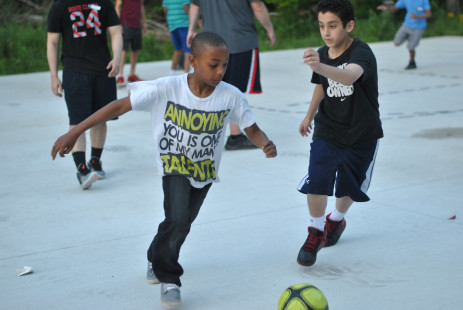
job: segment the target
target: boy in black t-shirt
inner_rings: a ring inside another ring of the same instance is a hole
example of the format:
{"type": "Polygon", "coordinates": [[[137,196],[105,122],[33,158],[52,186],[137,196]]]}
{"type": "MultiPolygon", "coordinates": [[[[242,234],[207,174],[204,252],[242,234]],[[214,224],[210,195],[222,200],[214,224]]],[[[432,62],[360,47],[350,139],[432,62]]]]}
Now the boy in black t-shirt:
{"type": "MultiPolygon", "coordinates": [[[[54,3],[48,14],[47,45],[47,55],[51,76],[51,86],[53,93],[62,98],[63,90],[68,111],[70,128],[78,124],[97,110],[117,98],[115,77],[119,71],[122,48],[122,29],[113,4],[110,0],[96,0],[91,2],[80,0],[59,0],[54,3]],[[62,48],[61,59],[63,67],[63,82],[58,78],[59,44],[62,39],[62,48]],[[107,43],[107,31],[110,35],[113,58],[111,58],[107,43]]],[[[107,129],[105,122],[90,129],[91,145],[91,158],[87,165],[86,158],[86,138],[84,132],[79,138],[72,151],[73,156],[77,169],[77,177],[82,189],[87,189],[96,181],[105,177],[105,173],[102,169],[100,158],[104,147],[107,129]]]]}
{"type": "Polygon", "coordinates": [[[378,141],[383,135],[379,113],[377,68],[375,56],[368,45],[358,39],[351,39],[350,34],[354,28],[354,8],[348,0],[321,0],[317,6],[318,19],[321,35],[326,45],[317,50],[307,49],[303,54],[304,62],[313,69],[312,82],[316,84],[311,102],[307,113],[299,128],[301,136],[308,136],[312,129],[312,121],[315,121],[308,173],[298,186],[299,191],[306,194],[310,215],[309,234],[298,255],[297,262],[304,266],[310,266],[315,263],[318,250],[336,244],[346,226],[344,216],[354,201],[361,202],[370,200],[366,193],[370,184],[378,146],[378,141]],[[333,195],[333,187],[336,187],[336,208],[325,217],[327,197],[333,195]]]}

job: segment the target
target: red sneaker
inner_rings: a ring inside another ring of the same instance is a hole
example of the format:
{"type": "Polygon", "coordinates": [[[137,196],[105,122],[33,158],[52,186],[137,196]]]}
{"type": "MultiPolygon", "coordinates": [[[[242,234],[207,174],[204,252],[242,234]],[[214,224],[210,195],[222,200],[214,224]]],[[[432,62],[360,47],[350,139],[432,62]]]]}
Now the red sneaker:
{"type": "Polygon", "coordinates": [[[133,82],[142,81],[142,79],[140,79],[137,75],[133,74],[134,75],[130,75],[128,78],[128,82],[133,82]]]}
{"type": "Polygon", "coordinates": [[[116,83],[117,87],[121,87],[126,85],[124,78],[125,77],[120,76],[118,77],[117,78],[116,83]]]}

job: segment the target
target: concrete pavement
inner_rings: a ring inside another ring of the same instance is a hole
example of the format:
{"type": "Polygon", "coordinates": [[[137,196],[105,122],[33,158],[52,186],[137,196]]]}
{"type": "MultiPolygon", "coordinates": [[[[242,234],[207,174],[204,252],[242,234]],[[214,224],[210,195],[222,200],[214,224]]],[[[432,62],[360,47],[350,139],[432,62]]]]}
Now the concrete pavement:
{"type": "MultiPolygon", "coordinates": [[[[463,37],[424,38],[417,50],[417,70],[405,71],[409,53],[404,46],[396,48],[390,41],[370,44],[378,60],[381,116],[385,133],[380,145],[368,203],[354,204],[347,216],[347,228],[338,245],[320,251],[316,265],[305,269],[296,263],[296,256],[307,234],[308,214],[305,197],[297,192],[296,186],[307,170],[310,138],[300,138],[297,129],[306,112],[313,88],[310,82],[311,69],[302,63],[302,49],[261,53],[263,94],[248,96],[249,103],[257,116],[259,125],[278,146],[279,157],[267,160],[260,150],[224,152],[220,171],[221,183],[214,184],[182,250],[180,260],[184,268],[181,309],[196,310],[276,309],[280,294],[290,285],[305,282],[315,285],[325,293],[331,309],[461,309],[463,298],[461,292],[463,244],[463,199],[461,195],[463,184],[463,37]]],[[[161,182],[155,171],[149,114],[132,112],[109,124],[107,146],[102,158],[108,179],[96,183],[86,192],[78,186],[71,157],[51,161],[50,150],[57,137],[67,130],[67,118],[64,100],[53,96],[48,72],[0,77],[0,156],[2,164],[0,182],[0,308],[5,310],[56,309],[161,309],[159,287],[145,283],[146,250],[163,216],[161,182]],[[31,265],[35,273],[19,277],[15,270],[31,265]]],[[[170,62],[139,63],[137,71],[142,78],[154,79],[169,73],[170,62]]],[[[127,95],[126,89],[120,89],[119,97],[127,95]]],[[[328,210],[334,207],[331,199],[328,210]]]]}

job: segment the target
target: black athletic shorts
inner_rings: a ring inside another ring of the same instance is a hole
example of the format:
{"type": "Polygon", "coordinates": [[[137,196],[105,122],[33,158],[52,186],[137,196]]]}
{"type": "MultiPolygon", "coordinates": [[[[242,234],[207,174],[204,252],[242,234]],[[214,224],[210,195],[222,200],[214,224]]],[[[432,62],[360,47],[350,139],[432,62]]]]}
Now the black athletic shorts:
{"type": "Polygon", "coordinates": [[[116,82],[115,78],[109,78],[105,75],[88,74],[71,71],[63,71],[63,86],[65,99],[68,110],[70,125],[76,125],[98,110],[112,101],[117,100],[117,95],[116,82]]]}
{"type": "Polygon", "coordinates": [[[229,55],[229,60],[227,69],[223,78],[223,81],[233,85],[239,89],[244,93],[252,94],[255,93],[262,93],[262,90],[260,82],[259,55],[258,49],[253,49],[245,52],[232,54],[229,55]]]}
{"type": "Polygon", "coordinates": [[[139,28],[134,28],[127,26],[123,26],[123,49],[124,51],[128,51],[130,46],[132,51],[138,51],[142,49],[142,30],[139,28]]]}

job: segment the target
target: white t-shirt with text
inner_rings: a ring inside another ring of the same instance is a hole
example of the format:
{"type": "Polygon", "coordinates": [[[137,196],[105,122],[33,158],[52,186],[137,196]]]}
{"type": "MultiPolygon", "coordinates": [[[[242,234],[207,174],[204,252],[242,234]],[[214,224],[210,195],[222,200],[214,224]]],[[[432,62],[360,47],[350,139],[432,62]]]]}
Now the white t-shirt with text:
{"type": "Polygon", "coordinates": [[[226,127],[230,120],[239,125],[241,129],[247,128],[255,123],[256,119],[247,102],[244,95],[235,87],[222,81],[215,89],[211,95],[205,98],[200,98],[194,95],[188,87],[187,74],[177,76],[171,76],[149,81],[136,82],[128,84],[129,95],[133,111],[144,111],[151,112],[152,120],[152,128],[157,155],[156,158],[159,174],[164,176],[169,175],[182,175],[188,178],[192,186],[201,188],[210,183],[219,181],[218,173],[222,152],[224,147],[226,127]]]}

